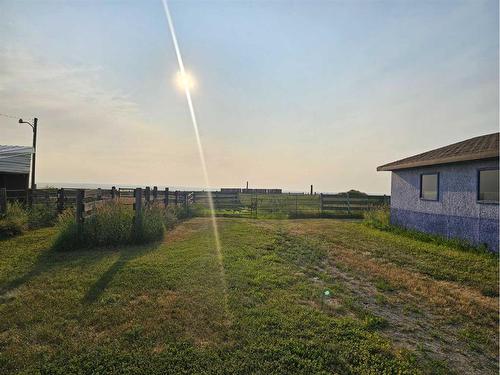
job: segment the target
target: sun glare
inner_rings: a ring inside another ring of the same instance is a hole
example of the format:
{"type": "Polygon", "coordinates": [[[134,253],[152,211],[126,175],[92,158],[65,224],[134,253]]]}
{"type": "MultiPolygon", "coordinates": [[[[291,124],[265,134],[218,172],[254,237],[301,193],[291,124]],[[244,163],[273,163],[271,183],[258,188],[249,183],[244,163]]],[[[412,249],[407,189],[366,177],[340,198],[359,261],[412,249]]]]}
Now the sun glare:
{"type": "Polygon", "coordinates": [[[182,73],[183,72],[178,72],[176,76],[176,82],[179,88],[183,90],[187,89],[190,90],[194,88],[195,86],[195,82],[194,78],[190,73],[186,72],[182,73]]]}

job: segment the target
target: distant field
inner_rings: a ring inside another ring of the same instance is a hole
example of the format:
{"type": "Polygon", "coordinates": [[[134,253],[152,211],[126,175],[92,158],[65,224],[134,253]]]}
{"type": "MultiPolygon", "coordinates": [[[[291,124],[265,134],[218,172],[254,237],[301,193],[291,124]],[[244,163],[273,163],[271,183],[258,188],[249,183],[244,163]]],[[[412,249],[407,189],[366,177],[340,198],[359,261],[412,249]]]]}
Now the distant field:
{"type": "Polygon", "coordinates": [[[368,228],[358,222],[327,219],[317,220],[283,220],[219,219],[223,257],[222,268],[217,259],[208,218],[197,218],[182,223],[160,242],[149,245],[54,254],[49,248],[55,234],[54,228],[36,230],[12,239],[0,241],[0,374],[39,373],[61,374],[82,373],[170,374],[183,373],[326,374],[435,373],[498,374],[498,258],[488,254],[470,253],[448,247],[425,243],[368,228]],[[320,298],[325,289],[331,292],[331,298],[320,298]]]}

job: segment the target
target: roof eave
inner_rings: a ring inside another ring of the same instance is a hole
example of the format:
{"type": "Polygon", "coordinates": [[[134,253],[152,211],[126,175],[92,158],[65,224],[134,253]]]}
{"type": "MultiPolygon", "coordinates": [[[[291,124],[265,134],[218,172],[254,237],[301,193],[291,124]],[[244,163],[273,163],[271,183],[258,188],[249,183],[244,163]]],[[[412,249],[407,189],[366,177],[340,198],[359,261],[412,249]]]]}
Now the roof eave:
{"type": "Polygon", "coordinates": [[[441,158],[437,159],[417,161],[408,163],[401,163],[395,162],[387,164],[377,167],[377,171],[389,171],[405,169],[428,166],[453,163],[470,161],[486,159],[499,158],[499,154],[498,150],[492,150],[483,152],[471,154],[466,154],[457,156],[441,158]]]}

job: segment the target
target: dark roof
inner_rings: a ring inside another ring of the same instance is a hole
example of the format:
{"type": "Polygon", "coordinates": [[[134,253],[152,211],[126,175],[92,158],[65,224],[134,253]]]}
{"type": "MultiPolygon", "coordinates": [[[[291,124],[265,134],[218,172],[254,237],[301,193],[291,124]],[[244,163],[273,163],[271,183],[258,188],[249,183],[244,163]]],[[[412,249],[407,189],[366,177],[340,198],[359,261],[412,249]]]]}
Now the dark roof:
{"type": "Polygon", "coordinates": [[[499,133],[485,135],[476,137],[413,156],[389,163],[378,167],[376,171],[388,171],[433,165],[459,162],[483,159],[495,158],[499,158],[499,133]]]}

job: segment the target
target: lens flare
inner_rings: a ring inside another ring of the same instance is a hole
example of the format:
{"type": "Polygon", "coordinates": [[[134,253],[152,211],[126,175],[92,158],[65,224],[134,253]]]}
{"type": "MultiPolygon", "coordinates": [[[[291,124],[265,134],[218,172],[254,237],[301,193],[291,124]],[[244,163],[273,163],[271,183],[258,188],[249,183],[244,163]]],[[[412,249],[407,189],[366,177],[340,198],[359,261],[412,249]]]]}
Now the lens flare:
{"type": "Polygon", "coordinates": [[[194,131],[200,159],[201,167],[203,172],[208,199],[214,236],[218,267],[219,267],[224,296],[224,307],[229,325],[231,322],[231,315],[228,304],[228,291],[223,262],[222,250],[220,242],[216,216],[215,215],[215,209],[209,181],[207,168],[202,144],[196,115],[192,99],[190,83],[194,85],[194,79],[188,79],[188,77],[193,77],[186,73],[186,72],[177,39],[172,19],[168,6],[167,1],[163,0],[163,6],[172,38],[179,67],[179,72],[181,80],[181,86],[185,94],[194,131]]]}
{"type": "Polygon", "coordinates": [[[196,84],[194,77],[189,72],[183,71],[185,72],[179,71],[176,75],[176,83],[178,87],[184,91],[185,90],[191,90],[195,88],[196,84]]]}

